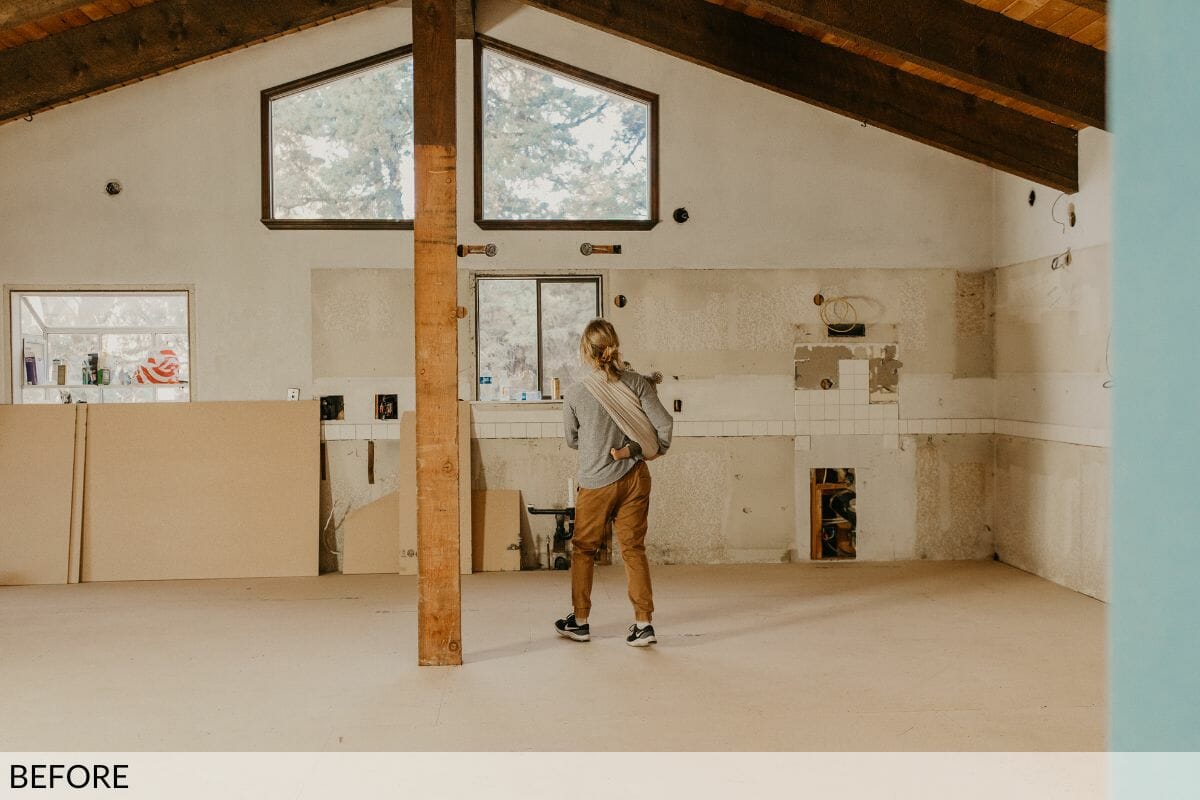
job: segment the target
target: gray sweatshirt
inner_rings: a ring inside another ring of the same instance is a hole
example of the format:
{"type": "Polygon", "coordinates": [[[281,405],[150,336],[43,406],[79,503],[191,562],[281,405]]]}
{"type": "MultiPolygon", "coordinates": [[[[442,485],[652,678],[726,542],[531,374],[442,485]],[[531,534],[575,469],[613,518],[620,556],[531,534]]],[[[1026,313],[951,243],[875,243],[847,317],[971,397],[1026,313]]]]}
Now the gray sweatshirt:
{"type": "MultiPolygon", "coordinates": [[[[634,457],[614,462],[609,450],[630,444],[629,440],[599,403],[581,382],[566,387],[563,402],[565,440],[568,446],[579,451],[578,486],[590,489],[601,488],[617,481],[634,468],[642,460],[639,447],[634,443],[631,447],[634,457]]],[[[645,412],[658,435],[660,454],[665,453],[671,443],[673,419],[659,401],[655,384],[643,376],[627,369],[621,376],[621,381],[637,395],[645,412]]]]}

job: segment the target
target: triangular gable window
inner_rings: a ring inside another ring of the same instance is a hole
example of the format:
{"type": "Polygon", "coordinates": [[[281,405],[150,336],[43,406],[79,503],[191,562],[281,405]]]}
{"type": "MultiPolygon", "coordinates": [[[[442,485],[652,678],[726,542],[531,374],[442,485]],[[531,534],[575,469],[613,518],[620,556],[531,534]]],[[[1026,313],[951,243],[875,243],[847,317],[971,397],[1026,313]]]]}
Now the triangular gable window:
{"type": "Polygon", "coordinates": [[[411,47],[407,46],[263,91],[262,99],[263,161],[263,223],[272,228],[411,228],[415,211],[411,47]]]}
{"type": "Polygon", "coordinates": [[[477,100],[476,129],[476,220],[483,228],[647,229],[657,224],[657,96],[485,37],[479,37],[476,53],[477,100]]]}

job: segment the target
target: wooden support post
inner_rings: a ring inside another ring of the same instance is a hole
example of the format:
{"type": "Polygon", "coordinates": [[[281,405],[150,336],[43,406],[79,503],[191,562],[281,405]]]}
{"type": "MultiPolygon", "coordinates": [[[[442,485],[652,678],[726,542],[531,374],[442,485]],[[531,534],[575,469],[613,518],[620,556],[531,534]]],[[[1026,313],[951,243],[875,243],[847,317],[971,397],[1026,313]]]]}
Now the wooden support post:
{"type": "Polygon", "coordinates": [[[415,313],[418,597],[419,665],[461,665],[461,648],[459,432],[457,396],[457,368],[456,91],[456,0],[413,0],[414,124],[416,178],[414,277],[415,313]]]}

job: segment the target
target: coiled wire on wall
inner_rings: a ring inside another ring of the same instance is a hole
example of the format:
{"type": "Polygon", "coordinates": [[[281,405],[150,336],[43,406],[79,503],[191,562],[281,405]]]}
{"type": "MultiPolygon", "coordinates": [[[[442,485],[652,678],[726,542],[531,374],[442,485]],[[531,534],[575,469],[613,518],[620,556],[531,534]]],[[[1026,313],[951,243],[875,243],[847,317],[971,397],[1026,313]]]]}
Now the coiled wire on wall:
{"type": "Polygon", "coordinates": [[[825,297],[819,307],[820,318],[829,330],[838,333],[849,333],[858,323],[858,316],[857,311],[848,297],[840,296],[838,297],[825,297]]]}

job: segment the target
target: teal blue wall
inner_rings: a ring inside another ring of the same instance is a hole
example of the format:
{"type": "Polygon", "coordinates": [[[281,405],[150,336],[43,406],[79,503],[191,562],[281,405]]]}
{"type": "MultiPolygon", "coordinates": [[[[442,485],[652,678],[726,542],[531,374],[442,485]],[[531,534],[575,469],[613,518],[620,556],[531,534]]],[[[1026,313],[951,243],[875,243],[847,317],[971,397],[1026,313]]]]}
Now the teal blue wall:
{"type": "Polygon", "coordinates": [[[1114,487],[1111,613],[1111,745],[1113,750],[1200,750],[1200,424],[1200,186],[1200,0],[1110,0],[1110,117],[1114,138],[1114,487]]]}

